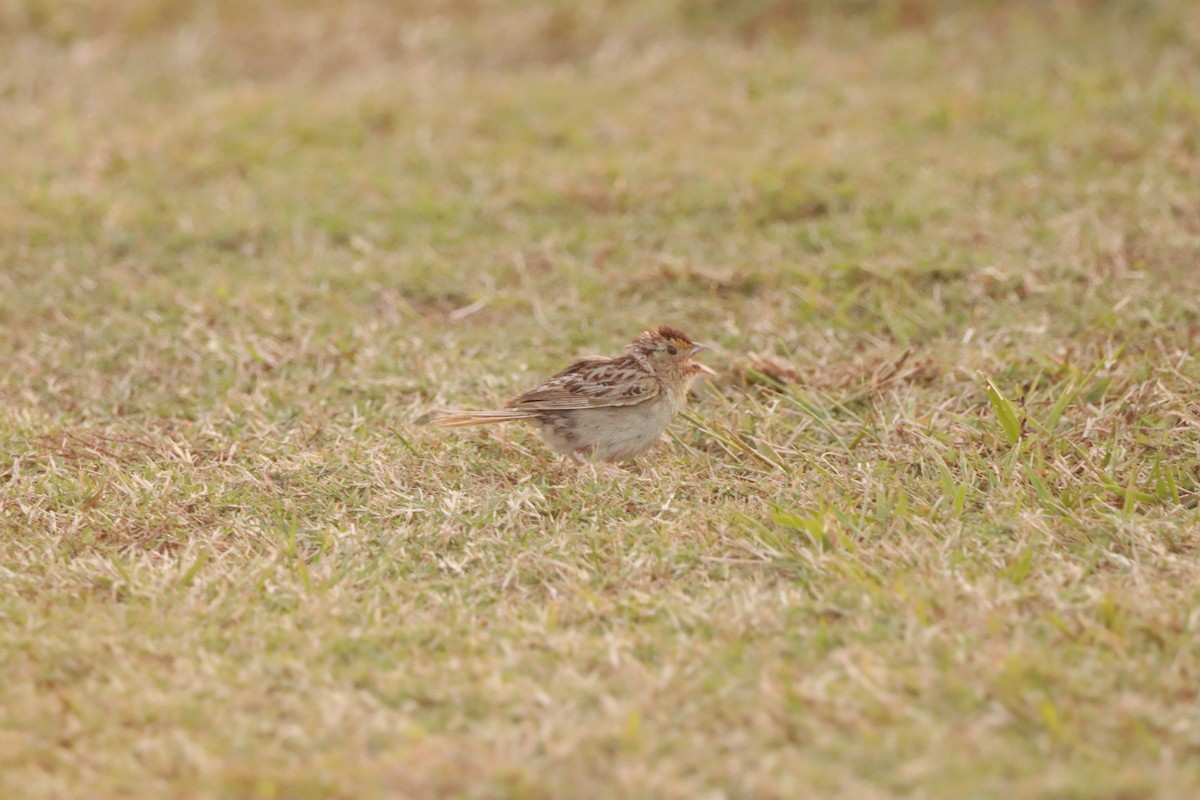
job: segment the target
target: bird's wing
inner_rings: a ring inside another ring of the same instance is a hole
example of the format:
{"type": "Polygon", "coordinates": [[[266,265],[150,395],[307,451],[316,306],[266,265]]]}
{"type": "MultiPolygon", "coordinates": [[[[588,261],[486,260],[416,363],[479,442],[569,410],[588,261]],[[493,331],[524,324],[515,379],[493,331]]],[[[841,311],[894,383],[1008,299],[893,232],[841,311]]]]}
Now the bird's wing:
{"type": "Polygon", "coordinates": [[[541,385],[511,400],[507,405],[509,409],[525,411],[551,411],[637,405],[657,396],[661,390],[659,381],[634,360],[627,357],[610,358],[595,357],[580,359],[541,385]]]}

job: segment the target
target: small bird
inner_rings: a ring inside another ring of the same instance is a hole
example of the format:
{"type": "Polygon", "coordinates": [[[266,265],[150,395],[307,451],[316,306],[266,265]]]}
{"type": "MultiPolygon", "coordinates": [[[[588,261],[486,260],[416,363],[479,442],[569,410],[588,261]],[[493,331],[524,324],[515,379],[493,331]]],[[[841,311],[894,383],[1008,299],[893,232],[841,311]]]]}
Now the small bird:
{"type": "Polygon", "coordinates": [[[538,386],[510,400],[502,411],[448,411],[435,414],[432,425],[447,428],[525,420],[534,424],[545,442],[553,450],[584,466],[592,461],[617,462],[634,458],[655,445],[674,416],[685,408],[688,391],[699,373],[717,374],[707,366],[690,361],[693,355],[712,348],[696,342],[676,328],[666,325],[642,332],[627,345],[623,354],[615,357],[583,357],[538,386]]]}

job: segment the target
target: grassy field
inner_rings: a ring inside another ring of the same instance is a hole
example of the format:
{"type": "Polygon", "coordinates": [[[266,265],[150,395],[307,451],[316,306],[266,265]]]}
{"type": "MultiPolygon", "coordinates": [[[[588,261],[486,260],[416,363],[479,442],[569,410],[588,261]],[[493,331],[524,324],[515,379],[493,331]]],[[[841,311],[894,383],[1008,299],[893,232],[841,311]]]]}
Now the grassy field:
{"type": "Polygon", "coordinates": [[[756,0],[317,2],[201,0],[13,0],[0,7],[0,782],[5,797],[422,798],[1186,798],[1200,795],[1200,8],[1193,2],[999,2],[756,0]],[[658,448],[612,480],[562,464],[525,428],[440,432],[421,424],[435,407],[491,408],[581,353],[613,352],[644,327],[671,322],[719,348],[706,362],[718,371],[658,448]]]}

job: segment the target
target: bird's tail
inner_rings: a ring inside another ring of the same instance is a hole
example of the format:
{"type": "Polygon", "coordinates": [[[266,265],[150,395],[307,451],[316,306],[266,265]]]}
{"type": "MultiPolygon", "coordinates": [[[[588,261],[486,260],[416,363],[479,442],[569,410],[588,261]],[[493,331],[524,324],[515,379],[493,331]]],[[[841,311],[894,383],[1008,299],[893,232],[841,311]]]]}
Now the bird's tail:
{"type": "Polygon", "coordinates": [[[526,411],[497,410],[495,411],[441,411],[433,413],[430,423],[433,427],[449,428],[501,423],[533,418],[538,414],[526,411]]]}

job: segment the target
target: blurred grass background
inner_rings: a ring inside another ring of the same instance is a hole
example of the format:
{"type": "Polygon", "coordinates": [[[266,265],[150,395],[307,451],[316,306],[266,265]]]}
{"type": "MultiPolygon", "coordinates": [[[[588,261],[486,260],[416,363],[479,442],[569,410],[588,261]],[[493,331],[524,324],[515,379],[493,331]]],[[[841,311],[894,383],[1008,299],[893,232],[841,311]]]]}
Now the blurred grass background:
{"type": "Polygon", "coordinates": [[[0,779],[13,796],[428,797],[1188,797],[1200,789],[1195,564],[1200,453],[1195,282],[1200,253],[1200,13],[1192,2],[990,2],[769,0],[608,2],[39,2],[0,4],[0,646],[0,779]],[[559,466],[525,430],[442,435],[418,424],[434,406],[490,407],[583,352],[612,352],[642,328],[666,321],[718,345],[721,379],[703,389],[666,444],[613,484],[559,466]]]}

